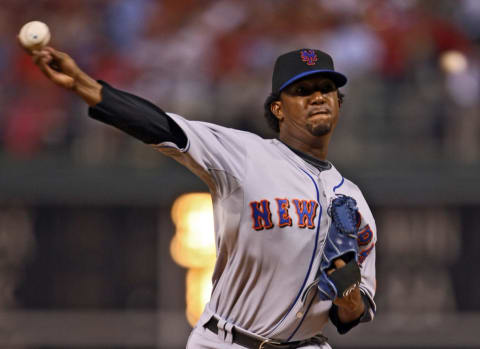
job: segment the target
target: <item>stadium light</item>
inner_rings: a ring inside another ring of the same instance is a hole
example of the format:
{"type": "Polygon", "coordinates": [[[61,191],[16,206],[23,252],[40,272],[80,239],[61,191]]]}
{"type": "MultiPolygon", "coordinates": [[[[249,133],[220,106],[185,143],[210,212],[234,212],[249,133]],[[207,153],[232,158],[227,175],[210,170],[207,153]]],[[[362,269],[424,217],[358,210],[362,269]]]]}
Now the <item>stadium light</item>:
{"type": "Polygon", "coordinates": [[[171,213],[172,219],[176,227],[176,231],[170,245],[170,250],[172,257],[175,262],[183,267],[188,268],[186,279],[186,313],[187,319],[190,325],[194,326],[203,311],[206,304],[209,300],[212,288],[211,283],[211,277],[215,263],[216,257],[214,234],[213,207],[210,194],[206,193],[190,193],[182,195],[176,199],[172,207],[171,213]]]}

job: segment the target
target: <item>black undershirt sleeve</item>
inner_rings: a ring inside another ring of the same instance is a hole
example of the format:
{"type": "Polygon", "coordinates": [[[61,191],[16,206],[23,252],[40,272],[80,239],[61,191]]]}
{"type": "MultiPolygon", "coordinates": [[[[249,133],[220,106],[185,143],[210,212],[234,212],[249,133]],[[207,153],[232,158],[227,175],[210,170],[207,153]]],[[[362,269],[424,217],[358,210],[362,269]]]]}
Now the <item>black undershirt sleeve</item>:
{"type": "Polygon", "coordinates": [[[98,81],[102,86],[102,101],[96,105],[89,108],[89,116],[95,119],[115,127],[140,140],[148,144],[157,144],[168,141],[174,143],[180,148],[184,148],[187,143],[187,137],[179,126],[162,110],[152,103],[144,99],[129,93],[115,89],[104,81],[98,81]]]}
{"type": "Polygon", "coordinates": [[[338,316],[338,306],[332,303],[329,313],[329,317],[331,321],[337,329],[339,334],[344,334],[351,330],[352,328],[356,326],[361,322],[367,321],[368,316],[369,312],[371,306],[367,296],[361,292],[362,299],[365,305],[365,309],[363,314],[359,318],[348,323],[342,323],[338,316]]]}

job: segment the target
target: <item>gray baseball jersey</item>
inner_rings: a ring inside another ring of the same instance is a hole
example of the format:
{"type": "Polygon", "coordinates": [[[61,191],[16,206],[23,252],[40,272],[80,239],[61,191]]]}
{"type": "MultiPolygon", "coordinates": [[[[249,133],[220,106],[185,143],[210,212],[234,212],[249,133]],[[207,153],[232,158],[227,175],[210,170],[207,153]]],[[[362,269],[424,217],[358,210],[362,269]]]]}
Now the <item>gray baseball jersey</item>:
{"type": "Polygon", "coordinates": [[[340,174],[333,165],[322,171],[304,160],[283,143],[275,139],[264,139],[254,134],[203,122],[189,121],[175,114],[167,114],[182,128],[188,139],[185,149],[178,149],[175,144],[166,142],[155,146],[162,152],[186,166],[207,184],[212,194],[216,238],[217,260],[212,279],[213,287],[211,298],[196,328],[200,328],[213,316],[219,318],[219,332],[223,340],[204,346],[199,341],[208,341],[208,337],[193,333],[188,343],[189,348],[216,348],[239,347],[228,341],[232,326],[248,334],[285,341],[293,341],[309,338],[321,332],[328,319],[331,301],[320,301],[316,294],[317,290],[314,280],[320,261],[325,239],[331,220],[327,213],[327,207],[337,193],[353,197],[357,202],[362,219],[359,235],[361,274],[362,278],[360,289],[371,300],[370,317],[374,317],[376,225],[370,210],[359,188],[340,174]]]}

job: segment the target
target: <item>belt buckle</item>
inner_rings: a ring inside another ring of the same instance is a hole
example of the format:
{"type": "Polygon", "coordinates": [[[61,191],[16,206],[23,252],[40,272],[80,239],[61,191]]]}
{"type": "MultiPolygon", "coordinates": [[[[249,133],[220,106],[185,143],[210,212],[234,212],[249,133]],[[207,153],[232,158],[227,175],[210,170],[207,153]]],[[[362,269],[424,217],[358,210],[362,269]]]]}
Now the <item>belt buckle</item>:
{"type": "Polygon", "coordinates": [[[258,349],[264,349],[264,346],[268,344],[279,345],[281,344],[281,342],[277,342],[270,339],[265,339],[267,340],[262,341],[259,346],[258,349]]]}

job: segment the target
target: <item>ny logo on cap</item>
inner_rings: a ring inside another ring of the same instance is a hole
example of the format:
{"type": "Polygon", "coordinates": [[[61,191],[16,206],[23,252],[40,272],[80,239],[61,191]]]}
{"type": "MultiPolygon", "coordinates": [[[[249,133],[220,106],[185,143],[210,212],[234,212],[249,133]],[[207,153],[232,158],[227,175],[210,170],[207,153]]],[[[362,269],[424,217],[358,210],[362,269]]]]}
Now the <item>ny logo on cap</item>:
{"type": "Polygon", "coordinates": [[[301,50],[301,57],[302,61],[311,66],[311,65],[315,65],[315,63],[318,59],[317,55],[314,50],[301,50]]]}

